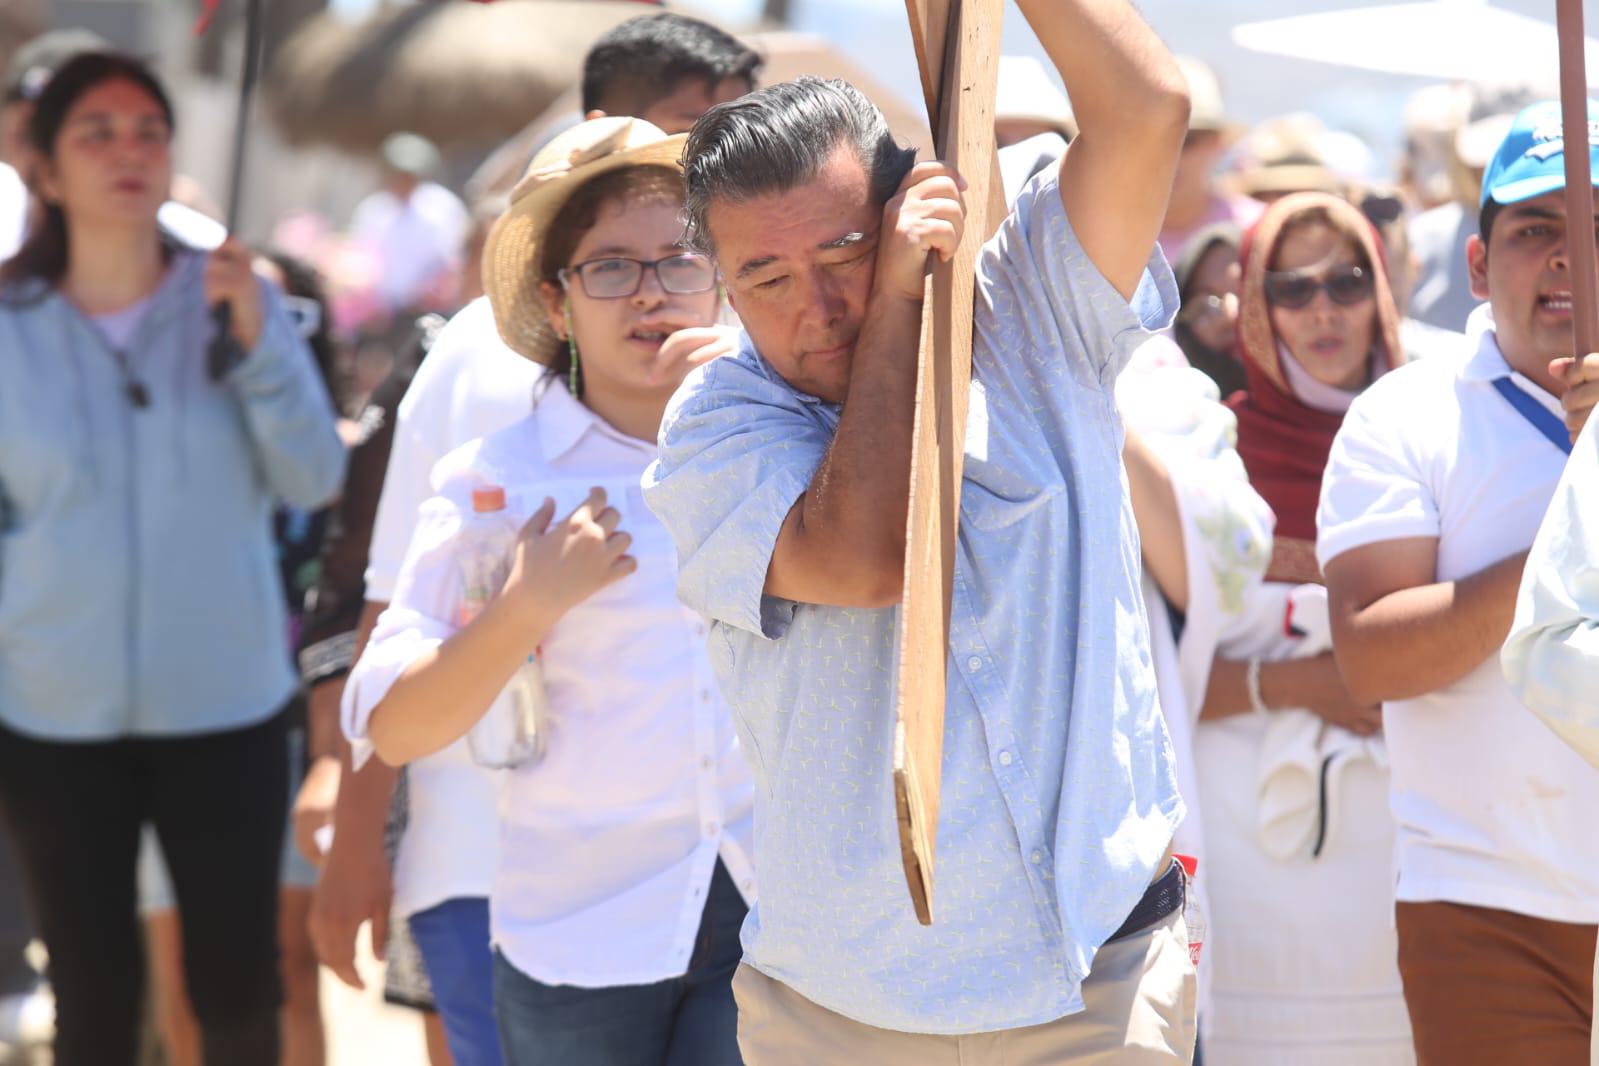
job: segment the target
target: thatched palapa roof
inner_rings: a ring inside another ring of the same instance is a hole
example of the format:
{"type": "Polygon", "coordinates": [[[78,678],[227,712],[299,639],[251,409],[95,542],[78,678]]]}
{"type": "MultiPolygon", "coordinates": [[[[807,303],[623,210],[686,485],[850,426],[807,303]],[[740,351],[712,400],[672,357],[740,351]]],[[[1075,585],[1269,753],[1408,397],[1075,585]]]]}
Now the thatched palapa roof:
{"type": "Polygon", "coordinates": [[[316,16],[286,41],[269,70],[264,92],[273,119],[290,143],[330,143],[352,151],[374,150],[389,133],[409,129],[444,147],[495,142],[516,132],[579,78],[584,55],[594,39],[619,23],[652,10],[641,3],[612,0],[500,0],[496,3],[426,2],[388,10],[354,25],[331,15],[316,16]]]}

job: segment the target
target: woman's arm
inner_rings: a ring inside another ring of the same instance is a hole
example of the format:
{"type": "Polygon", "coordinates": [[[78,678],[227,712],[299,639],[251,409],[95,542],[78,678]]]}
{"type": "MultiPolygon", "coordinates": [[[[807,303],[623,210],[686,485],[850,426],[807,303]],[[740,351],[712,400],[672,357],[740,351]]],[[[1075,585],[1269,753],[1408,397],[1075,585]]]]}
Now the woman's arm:
{"type": "MultiPolygon", "coordinates": [[[[1381,708],[1359,704],[1348,691],[1332,654],[1325,653],[1307,658],[1259,663],[1259,692],[1267,710],[1309,709],[1328,722],[1362,736],[1373,735],[1381,730],[1381,708]]],[[[1211,672],[1200,721],[1213,721],[1255,710],[1248,683],[1249,662],[1217,657],[1211,672]]]]}
{"type": "Polygon", "coordinates": [[[627,552],[632,538],[617,529],[621,516],[607,505],[604,491],[597,488],[569,517],[551,527],[554,504],[548,499],[523,528],[504,589],[469,626],[411,662],[372,711],[366,732],[382,760],[397,766],[440,750],[468,732],[499,694],[506,682],[567,610],[605,586],[634,572],[637,563],[627,552]]]}
{"type": "Polygon", "coordinates": [[[1141,437],[1128,428],[1123,456],[1129,483],[1130,496],[1139,533],[1144,564],[1168,603],[1179,612],[1187,612],[1189,596],[1189,573],[1180,506],[1168,467],[1141,437]]]}
{"type": "Polygon", "coordinates": [[[241,402],[247,434],[271,493],[292,506],[315,511],[336,495],[345,471],[346,449],[338,434],[334,408],[316,372],[313,358],[292,328],[268,285],[252,273],[248,250],[232,238],[210,256],[206,266],[205,284],[207,304],[225,301],[233,307],[233,332],[249,354],[224,379],[241,402]]]}

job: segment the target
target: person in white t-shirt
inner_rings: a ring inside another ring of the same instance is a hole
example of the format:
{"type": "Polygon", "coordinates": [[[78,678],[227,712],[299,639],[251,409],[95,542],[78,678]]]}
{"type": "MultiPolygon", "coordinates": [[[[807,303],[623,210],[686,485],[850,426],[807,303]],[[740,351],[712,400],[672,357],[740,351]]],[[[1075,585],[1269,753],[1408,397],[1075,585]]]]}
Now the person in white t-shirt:
{"type": "MultiPolygon", "coordinates": [[[[1599,772],[1599,675],[1599,429],[1591,418],[1575,439],[1574,450],[1530,554],[1519,595],[1513,631],[1500,657],[1507,679],[1524,703],[1599,772]]],[[[1593,1034],[1592,1060],[1599,1064],[1599,1034],[1593,1034]]],[[[1599,378],[1599,356],[1585,359],[1599,378]]],[[[1567,389],[1568,396],[1581,390],[1581,385],[1567,389]]],[[[1584,419],[1590,411],[1583,409],[1576,416],[1584,419]]]]}
{"type": "Polygon", "coordinates": [[[382,187],[362,200],[351,217],[351,238],[372,251],[382,265],[377,284],[378,293],[389,311],[427,310],[431,298],[440,295],[444,280],[460,267],[463,249],[471,221],[464,203],[453,193],[431,179],[443,163],[433,144],[415,133],[395,133],[382,146],[382,187]]]}
{"type": "Polygon", "coordinates": [[[1489,302],[1468,320],[1469,343],[1455,356],[1433,356],[1388,374],[1354,402],[1334,443],[1319,505],[1317,554],[1327,579],[1335,650],[1351,692],[1362,702],[1381,702],[1392,775],[1391,804],[1397,826],[1397,922],[1400,969],[1420,1063],[1468,1066],[1522,1062],[1569,1066],[1588,1062],[1592,1022],[1592,970],[1599,919],[1599,850],[1593,846],[1592,816],[1599,807],[1599,776],[1523,707],[1499,671],[1498,653],[1508,634],[1527,551],[1563,471],[1571,444],[1559,397],[1566,391],[1573,337],[1560,107],[1546,102],[1519,114],[1485,174],[1480,234],[1467,247],[1474,293],[1489,302]]]}

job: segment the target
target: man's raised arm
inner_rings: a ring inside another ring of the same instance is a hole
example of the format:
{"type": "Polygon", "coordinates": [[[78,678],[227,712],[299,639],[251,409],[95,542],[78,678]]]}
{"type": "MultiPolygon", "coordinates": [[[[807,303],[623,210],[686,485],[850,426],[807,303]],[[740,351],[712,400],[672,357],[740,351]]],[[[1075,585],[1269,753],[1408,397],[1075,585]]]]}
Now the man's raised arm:
{"type": "Polygon", "coordinates": [[[1122,296],[1131,300],[1161,228],[1189,119],[1189,98],[1185,80],[1172,55],[1127,0],[1018,0],[1018,4],[1065,83],[1080,130],[1062,161],[1060,191],[1075,234],[1093,263],[1122,296]]]}

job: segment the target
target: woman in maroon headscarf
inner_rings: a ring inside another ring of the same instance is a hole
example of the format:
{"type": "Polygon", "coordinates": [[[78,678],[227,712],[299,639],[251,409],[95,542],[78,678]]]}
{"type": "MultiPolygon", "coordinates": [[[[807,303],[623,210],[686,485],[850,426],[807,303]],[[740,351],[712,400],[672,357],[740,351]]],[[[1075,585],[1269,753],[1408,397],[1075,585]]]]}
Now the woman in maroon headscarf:
{"type": "Polygon", "coordinates": [[[1357,1060],[1369,1066],[1414,1063],[1391,926],[1392,820],[1387,807],[1387,773],[1379,710],[1353,701],[1332,659],[1325,590],[1315,560],[1316,507],[1332,441],[1354,396],[1405,359],[1379,239],[1359,210],[1337,197],[1311,192],[1277,201],[1243,242],[1238,350],[1249,388],[1230,402],[1238,418],[1238,448],[1253,486],[1277,515],[1273,554],[1264,583],[1250,591],[1245,616],[1223,634],[1195,744],[1208,867],[1212,992],[1204,1035],[1207,1059],[1232,1066],[1307,1066],[1357,1060]]]}

